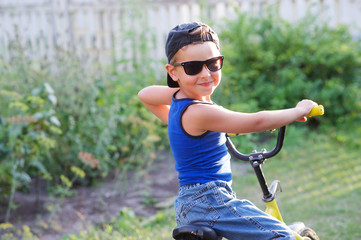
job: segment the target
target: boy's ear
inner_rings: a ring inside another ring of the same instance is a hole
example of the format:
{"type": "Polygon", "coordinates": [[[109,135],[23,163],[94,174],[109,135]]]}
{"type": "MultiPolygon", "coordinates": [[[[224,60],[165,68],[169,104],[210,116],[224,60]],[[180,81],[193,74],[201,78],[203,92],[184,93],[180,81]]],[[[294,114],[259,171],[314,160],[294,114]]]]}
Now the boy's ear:
{"type": "Polygon", "coordinates": [[[175,66],[174,66],[170,64],[166,64],[165,67],[168,73],[173,80],[174,81],[178,81],[178,78],[175,72],[175,66]]]}

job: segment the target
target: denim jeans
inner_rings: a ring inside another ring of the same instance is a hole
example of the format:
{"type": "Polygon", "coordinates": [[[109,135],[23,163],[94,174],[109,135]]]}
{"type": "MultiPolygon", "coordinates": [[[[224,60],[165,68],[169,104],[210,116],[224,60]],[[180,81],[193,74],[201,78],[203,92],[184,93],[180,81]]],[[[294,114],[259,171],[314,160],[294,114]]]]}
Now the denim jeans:
{"type": "Polygon", "coordinates": [[[235,194],[232,190],[229,183],[222,181],[213,181],[203,184],[191,184],[180,187],[177,198],[175,201],[175,216],[177,225],[198,224],[208,226],[212,228],[220,235],[230,240],[269,240],[274,239],[281,240],[296,240],[291,230],[286,225],[275,218],[263,212],[247,200],[237,200],[235,194]]]}

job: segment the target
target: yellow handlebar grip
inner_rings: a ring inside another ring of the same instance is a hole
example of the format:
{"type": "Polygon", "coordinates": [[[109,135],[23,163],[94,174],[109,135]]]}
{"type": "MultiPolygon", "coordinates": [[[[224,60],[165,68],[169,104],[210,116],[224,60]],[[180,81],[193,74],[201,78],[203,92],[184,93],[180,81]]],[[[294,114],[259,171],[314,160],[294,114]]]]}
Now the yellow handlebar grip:
{"type": "Polygon", "coordinates": [[[324,115],[324,109],[323,105],[317,105],[319,106],[314,106],[311,111],[307,116],[307,117],[311,117],[320,115],[324,115]]]}
{"type": "Polygon", "coordinates": [[[248,133],[227,133],[228,137],[233,137],[242,135],[246,135],[248,133]]]}
{"type": "Polygon", "coordinates": [[[238,135],[239,134],[231,133],[226,134],[230,137],[234,137],[238,135]]]}

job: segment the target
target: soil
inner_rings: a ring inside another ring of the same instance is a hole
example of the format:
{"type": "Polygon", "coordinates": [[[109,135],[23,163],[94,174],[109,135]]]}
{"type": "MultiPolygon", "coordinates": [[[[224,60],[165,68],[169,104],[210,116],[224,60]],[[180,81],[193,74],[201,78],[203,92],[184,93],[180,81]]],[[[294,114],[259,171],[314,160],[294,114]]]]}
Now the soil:
{"type": "MultiPolygon", "coordinates": [[[[89,224],[100,224],[108,221],[116,217],[123,208],[131,208],[137,216],[150,216],[155,214],[160,208],[171,207],[175,198],[178,188],[178,183],[177,174],[174,169],[174,160],[170,157],[168,153],[163,153],[161,157],[156,162],[151,163],[150,170],[140,170],[118,175],[118,177],[109,180],[96,187],[80,187],[72,197],[63,199],[62,204],[59,204],[59,199],[55,199],[49,196],[46,191],[41,192],[37,200],[35,191],[31,191],[27,193],[16,192],[14,199],[17,209],[12,211],[10,221],[14,226],[15,229],[21,229],[23,225],[29,226],[32,232],[38,236],[40,240],[51,240],[60,239],[65,235],[78,232],[83,229],[89,224]],[[53,210],[58,206],[58,211],[53,210]]],[[[0,229],[0,237],[6,232],[0,229]]],[[[5,216],[4,211],[0,215],[5,216]]],[[[1,221],[5,217],[0,217],[1,221]]]]}
{"type": "MultiPolygon", "coordinates": [[[[169,208],[173,208],[173,204],[178,190],[178,175],[174,168],[174,160],[169,153],[157,153],[157,161],[149,160],[148,165],[143,169],[135,171],[128,171],[127,173],[119,174],[115,178],[102,181],[97,187],[82,187],[75,189],[75,194],[71,197],[60,200],[50,196],[46,191],[45,184],[42,188],[41,194],[36,194],[35,185],[31,191],[26,193],[16,192],[14,199],[17,208],[11,212],[11,217],[10,221],[15,227],[11,230],[20,229],[25,225],[29,226],[32,232],[41,240],[54,240],[61,239],[63,235],[76,234],[90,224],[94,225],[101,224],[117,217],[120,211],[125,208],[129,208],[133,210],[136,215],[145,217],[155,215],[160,209],[169,208]]],[[[232,167],[234,175],[239,174],[245,174],[248,165],[232,161],[232,167]]],[[[5,206],[0,206],[0,223],[4,221],[4,212],[5,206]]],[[[9,230],[4,230],[0,229],[0,239],[9,230]]]]}

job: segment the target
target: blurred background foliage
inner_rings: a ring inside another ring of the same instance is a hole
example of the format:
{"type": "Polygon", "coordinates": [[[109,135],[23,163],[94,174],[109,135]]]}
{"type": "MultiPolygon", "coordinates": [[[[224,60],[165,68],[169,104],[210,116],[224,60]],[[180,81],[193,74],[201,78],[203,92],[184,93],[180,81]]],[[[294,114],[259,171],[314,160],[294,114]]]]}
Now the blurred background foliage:
{"type": "MultiPolygon", "coordinates": [[[[144,165],[150,160],[151,152],[168,148],[166,127],[142,106],[137,97],[137,92],[145,86],[158,83],[165,84],[165,70],[154,68],[154,61],[149,53],[152,48],[152,36],[137,37],[137,31],[129,31],[129,37],[136,39],[139,47],[134,49],[137,57],[108,65],[87,61],[70,52],[59,49],[53,59],[32,59],[25,46],[15,39],[9,47],[10,56],[0,56],[0,201],[9,201],[8,210],[12,208],[11,197],[16,190],[26,190],[32,181],[45,179],[52,187],[61,181],[60,176],[71,177],[71,168],[75,166],[85,171],[85,177],[77,180],[76,185],[90,185],[101,178],[144,165]],[[122,66],[131,64],[133,70],[127,70],[122,66]]],[[[354,39],[345,26],[330,28],[326,23],[318,22],[316,16],[307,16],[300,21],[291,24],[271,13],[261,18],[240,14],[238,18],[219,27],[222,50],[225,60],[222,83],[215,93],[213,100],[232,110],[250,112],[266,109],[291,108],[301,99],[310,98],[325,106],[326,112],[325,117],[312,119],[310,126],[317,127],[322,121],[322,128],[327,129],[340,126],[356,126],[361,120],[361,74],[361,48],[360,39],[354,39]]],[[[245,140],[245,145],[251,140],[248,136],[245,140]]]]}
{"type": "Polygon", "coordinates": [[[9,47],[10,56],[0,56],[0,115],[1,119],[0,138],[0,201],[8,201],[15,189],[26,190],[32,181],[44,179],[52,186],[61,182],[60,175],[64,175],[72,179],[70,168],[74,166],[79,167],[85,171],[86,177],[78,179],[75,185],[91,185],[96,180],[111,175],[115,175],[143,164],[149,160],[149,153],[166,145],[166,130],[138,101],[137,94],[142,85],[155,84],[155,70],[150,67],[151,63],[145,48],[138,48],[142,53],[137,59],[127,59],[109,66],[95,62],[86,61],[72,53],[59,49],[53,59],[32,59],[26,47],[21,44],[17,38],[9,47]],[[41,89],[45,94],[37,98],[42,104],[33,103],[28,100],[36,89],[41,89]],[[38,136],[43,136],[51,146],[45,148],[37,142],[30,140],[35,138],[32,132],[38,136]],[[129,65],[133,66],[134,71],[115,71],[124,65],[129,65]],[[47,89],[51,89],[51,97],[57,101],[52,103],[47,95],[47,89]],[[29,149],[37,149],[36,155],[29,155],[29,149]],[[20,165],[13,160],[17,158],[21,160],[20,165]],[[60,131],[48,132],[56,127],[60,131]],[[37,165],[32,164],[37,157],[37,165]],[[16,137],[16,146],[12,143],[16,137]],[[49,121],[56,119],[56,124],[49,121]]]}
{"type": "Polygon", "coordinates": [[[267,109],[276,109],[293,107],[300,100],[305,98],[312,99],[327,108],[325,117],[312,119],[328,124],[335,125],[360,120],[361,102],[361,97],[359,93],[361,85],[361,45],[359,39],[354,39],[345,25],[334,28],[329,27],[327,23],[319,22],[316,16],[309,15],[297,22],[292,24],[280,18],[271,12],[262,18],[253,17],[241,14],[236,21],[228,22],[223,29],[220,37],[222,41],[223,53],[226,57],[223,73],[222,91],[219,92],[218,99],[224,105],[231,106],[240,111],[253,111],[267,109]]]}

